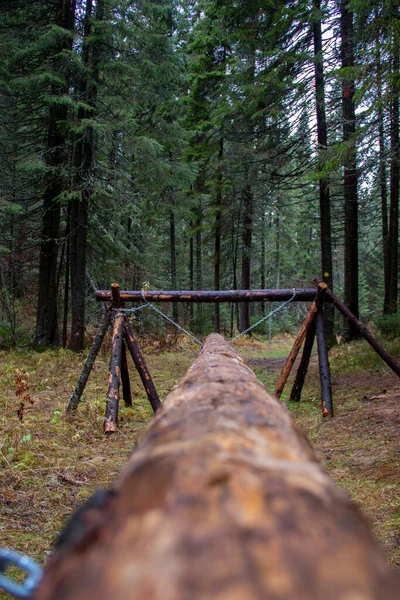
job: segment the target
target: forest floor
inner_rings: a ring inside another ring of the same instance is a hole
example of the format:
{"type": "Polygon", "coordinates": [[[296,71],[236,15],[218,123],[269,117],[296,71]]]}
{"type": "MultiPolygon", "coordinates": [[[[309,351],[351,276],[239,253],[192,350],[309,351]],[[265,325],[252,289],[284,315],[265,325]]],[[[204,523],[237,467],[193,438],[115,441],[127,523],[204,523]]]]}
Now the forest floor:
{"type": "MultiPolygon", "coordinates": [[[[64,414],[68,398],[79,375],[83,357],[62,349],[39,352],[27,350],[0,351],[0,545],[27,554],[42,564],[61,528],[75,507],[91,495],[95,489],[108,486],[116,477],[152,413],[137,377],[131,368],[131,381],[134,400],[133,408],[121,407],[119,433],[105,437],[102,431],[110,342],[97,360],[82,402],[75,416],[67,418],[64,414]]],[[[336,346],[330,353],[333,382],[335,417],[327,420],[320,417],[319,380],[315,356],[312,360],[301,403],[287,405],[294,418],[312,442],[322,463],[336,483],[346,488],[373,522],[375,533],[385,547],[391,564],[400,566],[400,381],[362,340],[353,344],[336,346]]],[[[182,337],[163,346],[160,341],[141,340],[141,346],[160,396],[164,397],[180,379],[198,354],[198,348],[187,339],[182,337]]],[[[289,337],[278,337],[270,344],[253,339],[239,341],[235,345],[259,378],[272,391],[293,339],[289,337]]],[[[400,342],[389,342],[385,345],[397,357],[400,353],[400,342]]],[[[291,381],[289,381],[282,399],[287,402],[291,381]]],[[[0,599],[9,598],[0,592],[0,599]]]]}

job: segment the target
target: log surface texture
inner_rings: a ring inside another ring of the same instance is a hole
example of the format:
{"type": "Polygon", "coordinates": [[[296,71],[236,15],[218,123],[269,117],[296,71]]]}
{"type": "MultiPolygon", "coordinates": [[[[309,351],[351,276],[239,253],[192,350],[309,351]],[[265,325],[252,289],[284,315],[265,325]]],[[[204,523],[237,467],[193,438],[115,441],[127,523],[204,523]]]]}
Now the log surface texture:
{"type": "Polygon", "coordinates": [[[345,491],[335,487],[316,459],[314,452],[281,403],[265,389],[235,351],[220,335],[212,334],[195,362],[179,385],[171,392],[149,425],[105,501],[88,508],[70,537],[49,559],[42,582],[34,596],[34,600],[256,600],[398,600],[400,596],[399,582],[372,536],[369,524],[345,491]]]}
{"type": "MultiPolygon", "coordinates": [[[[120,292],[120,300],[124,302],[138,302],[144,299],[149,302],[236,302],[259,302],[267,300],[272,301],[285,301],[289,299],[293,296],[293,289],[267,289],[265,290],[232,290],[210,291],[195,291],[191,290],[173,291],[153,291],[149,290],[141,291],[131,291],[125,290],[120,292]]],[[[296,288],[296,294],[292,301],[310,301],[314,300],[316,293],[313,288],[296,288]]],[[[98,301],[112,301],[112,296],[111,291],[107,290],[97,290],[94,295],[98,301]]]]}

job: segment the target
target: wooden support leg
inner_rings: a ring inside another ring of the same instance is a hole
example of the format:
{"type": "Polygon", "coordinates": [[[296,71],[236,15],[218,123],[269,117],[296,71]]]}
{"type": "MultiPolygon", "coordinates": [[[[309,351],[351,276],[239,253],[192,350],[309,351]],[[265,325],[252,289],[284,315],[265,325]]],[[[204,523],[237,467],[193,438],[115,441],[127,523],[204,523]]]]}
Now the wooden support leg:
{"type": "Polygon", "coordinates": [[[84,364],[79,378],[74,390],[69,399],[66,412],[70,413],[76,410],[79,403],[87,382],[94,363],[110,324],[111,320],[111,311],[107,310],[103,315],[97,334],[84,364]]]}
{"type": "Polygon", "coordinates": [[[299,367],[298,368],[291,392],[290,401],[300,402],[301,395],[311,355],[315,337],[315,322],[313,322],[310,327],[307,333],[303,348],[303,351],[299,367]]]}
{"type": "Polygon", "coordinates": [[[282,393],[290,373],[306,334],[310,327],[321,303],[327,285],[325,283],[321,283],[318,287],[316,298],[311,305],[298,334],[295,340],[292,348],[283,368],[275,388],[275,395],[279,398],[282,393]]]}
{"type": "Polygon", "coordinates": [[[315,318],[315,325],[317,341],[319,364],[321,388],[321,403],[323,416],[333,416],[333,408],[332,395],[331,378],[328,354],[328,350],[324,322],[324,314],[322,310],[319,310],[315,318]]]}
{"type": "Polygon", "coordinates": [[[133,332],[129,323],[125,323],[125,340],[137,370],[141,379],[150,403],[154,412],[161,407],[161,403],[149,372],[139,347],[133,334],[133,332]]]}
{"type": "Polygon", "coordinates": [[[127,361],[126,348],[126,344],[124,339],[123,341],[121,351],[121,377],[123,394],[123,398],[126,406],[132,406],[132,398],[131,391],[130,380],[127,361]]]}
{"type": "Polygon", "coordinates": [[[119,390],[121,374],[121,358],[124,322],[125,317],[122,313],[118,312],[114,319],[112,345],[112,353],[110,361],[108,389],[107,393],[106,412],[103,427],[105,433],[112,433],[117,431],[118,421],[119,390]]]}

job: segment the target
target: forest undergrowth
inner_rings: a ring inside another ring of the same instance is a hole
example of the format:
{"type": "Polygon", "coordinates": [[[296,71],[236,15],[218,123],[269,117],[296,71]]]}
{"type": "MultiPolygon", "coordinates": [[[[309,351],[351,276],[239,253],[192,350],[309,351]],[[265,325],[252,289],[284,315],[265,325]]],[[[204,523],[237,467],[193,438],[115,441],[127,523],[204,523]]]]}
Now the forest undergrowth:
{"type": "MultiPolygon", "coordinates": [[[[75,507],[88,498],[96,489],[108,486],[116,477],[152,414],[145,395],[132,366],[131,371],[133,408],[121,407],[119,433],[105,437],[102,431],[110,344],[108,340],[97,360],[81,404],[75,416],[65,417],[66,403],[80,371],[84,356],[60,349],[38,352],[26,349],[0,352],[0,545],[29,555],[40,563],[44,562],[59,532],[75,507]]],[[[372,521],[376,534],[383,544],[393,565],[400,565],[400,381],[361,340],[350,345],[340,345],[331,350],[335,419],[322,419],[319,398],[319,378],[315,356],[312,361],[301,403],[288,406],[296,421],[312,441],[322,463],[336,482],[347,489],[372,521]]],[[[160,396],[164,397],[180,379],[198,354],[198,347],[185,337],[171,338],[167,340],[141,340],[141,346],[160,396]]],[[[240,341],[234,344],[259,378],[272,391],[293,339],[289,336],[277,336],[269,343],[256,339],[240,341]]],[[[400,342],[387,340],[386,347],[396,356],[400,355],[400,342]]],[[[282,398],[287,403],[291,380],[282,398]]],[[[9,597],[0,592],[1,600],[9,597]]]]}

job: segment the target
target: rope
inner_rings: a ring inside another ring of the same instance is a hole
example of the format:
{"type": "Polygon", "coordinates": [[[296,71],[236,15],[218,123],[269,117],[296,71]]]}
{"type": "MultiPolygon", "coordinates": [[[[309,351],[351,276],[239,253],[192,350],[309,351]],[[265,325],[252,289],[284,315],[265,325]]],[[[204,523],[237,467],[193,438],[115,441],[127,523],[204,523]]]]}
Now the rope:
{"type": "MultiPolygon", "coordinates": [[[[142,294],[142,298],[145,303],[147,304],[143,305],[151,308],[157,313],[172,324],[177,328],[187,335],[190,338],[194,341],[201,346],[203,346],[203,343],[197,338],[192,334],[181,326],[168,316],[164,313],[158,309],[152,304],[147,301],[145,297],[143,291],[142,294]]],[[[143,308],[143,306],[141,307],[138,308],[143,308]]]]}
{"type": "Polygon", "coordinates": [[[296,289],[292,287],[292,294],[291,298],[286,301],[279,306],[268,314],[263,317],[258,321],[244,331],[235,336],[230,342],[231,344],[238,339],[246,334],[260,324],[266,320],[271,318],[275,314],[281,310],[290,303],[291,303],[296,295],[296,289]]]}

